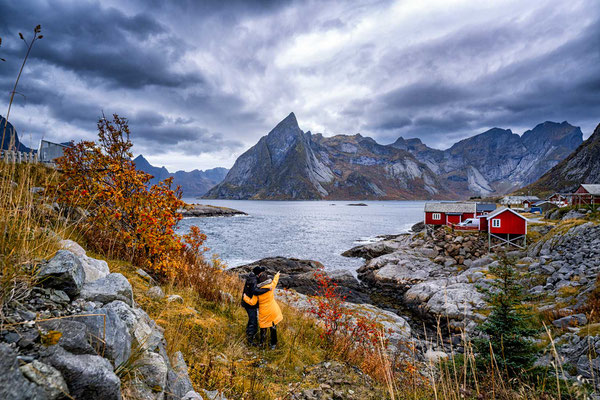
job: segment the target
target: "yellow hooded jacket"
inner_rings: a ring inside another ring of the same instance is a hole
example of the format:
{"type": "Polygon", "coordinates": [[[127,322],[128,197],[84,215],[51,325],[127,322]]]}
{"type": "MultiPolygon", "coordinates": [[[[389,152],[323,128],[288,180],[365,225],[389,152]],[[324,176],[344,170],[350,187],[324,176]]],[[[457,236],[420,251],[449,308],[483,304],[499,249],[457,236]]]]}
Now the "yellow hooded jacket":
{"type": "Polygon", "coordinates": [[[266,289],[270,289],[268,292],[258,296],[253,296],[251,298],[244,294],[243,299],[249,304],[254,306],[258,300],[259,308],[258,316],[260,328],[266,328],[274,326],[283,320],[283,316],[280,308],[274,298],[275,291],[274,291],[278,283],[279,277],[279,271],[273,278],[272,282],[262,286],[259,283],[258,287],[266,289]]]}

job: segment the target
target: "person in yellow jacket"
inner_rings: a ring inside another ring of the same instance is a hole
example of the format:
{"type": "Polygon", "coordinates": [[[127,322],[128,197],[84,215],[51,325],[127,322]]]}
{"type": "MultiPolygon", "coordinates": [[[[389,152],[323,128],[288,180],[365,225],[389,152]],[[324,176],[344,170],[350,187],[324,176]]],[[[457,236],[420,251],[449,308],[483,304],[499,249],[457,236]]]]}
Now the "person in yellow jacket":
{"type": "Polygon", "coordinates": [[[283,316],[281,310],[274,297],[275,293],[275,289],[279,280],[280,273],[278,271],[271,281],[266,272],[262,272],[258,277],[258,288],[270,290],[266,293],[250,297],[244,294],[244,301],[251,305],[255,305],[258,301],[259,306],[258,315],[260,331],[260,344],[264,344],[266,338],[267,330],[270,330],[270,346],[273,350],[277,344],[277,336],[276,325],[283,320],[283,316]]]}

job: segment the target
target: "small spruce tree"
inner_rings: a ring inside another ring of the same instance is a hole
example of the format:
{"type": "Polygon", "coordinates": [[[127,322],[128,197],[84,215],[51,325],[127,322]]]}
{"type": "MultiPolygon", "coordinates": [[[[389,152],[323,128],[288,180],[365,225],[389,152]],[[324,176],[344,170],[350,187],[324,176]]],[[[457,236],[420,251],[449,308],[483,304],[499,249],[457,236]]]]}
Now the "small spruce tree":
{"type": "Polygon", "coordinates": [[[489,289],[478,289],[485,295],[485,299],[492,309],[488,318],[477,328],[488,337],[479,339],[473,342],[479,355],[480,366],[486,369],[491,367],[491,355],[490,347],[493,352],[495,364],[500,370],[506,372],[509,376],[513,376],[531,368],[535,359],[536,349],[531,337],[538,331],[532,327],[530,315],[523,308],[523,304],[527,298],[524,288],[520,283],[520,274],[515,268],[515,261],[506,257],[501,257],[499,265],[490,267],[489,270],[495,277],[489,289]]]}

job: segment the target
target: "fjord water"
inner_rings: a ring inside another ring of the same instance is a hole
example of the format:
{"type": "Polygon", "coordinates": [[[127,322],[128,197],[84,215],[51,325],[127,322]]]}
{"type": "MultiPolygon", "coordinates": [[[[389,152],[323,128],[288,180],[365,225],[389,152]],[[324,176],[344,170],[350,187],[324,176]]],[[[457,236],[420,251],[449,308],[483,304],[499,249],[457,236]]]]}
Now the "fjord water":
{"type": "Polygon", "coordinates": [[[353,272],[363,264],[362,260],[342,257],[341,253],[359,244],[375,240],[378,235],[398,234],[407,232],[413,224],[423,219],[423,201],[363,201],[367,206],[349,206],[354,201],[257,201],[235,200],[207,200],[183,199],[189,203],[200,203],[233,208],[247,213],[247,216],[200,218],[186,218],[180,222],[180,233],[184,233],[193,225],[198,226],[208,237],[206,245],[211,248],[210,253],[216,253],[231,267],[248,263],[267,257],[280,256],[314,260],[322,262],[328,270],[345,269],[353,272]]]}

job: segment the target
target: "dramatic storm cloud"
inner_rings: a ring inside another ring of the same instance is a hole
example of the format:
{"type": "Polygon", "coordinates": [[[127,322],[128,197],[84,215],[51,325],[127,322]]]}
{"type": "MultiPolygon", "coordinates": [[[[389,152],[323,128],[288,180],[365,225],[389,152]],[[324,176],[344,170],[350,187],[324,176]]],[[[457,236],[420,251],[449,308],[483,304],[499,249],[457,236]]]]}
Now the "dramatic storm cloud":
{"type": "Polygon", "coordinates": [[[100,115],[116,113],[129,118],[136,153],[143,153],[151,162],[174,170],[226,166],[293,110],[303,129],[328,135],[361,133],[387,144],[399,136],[420,138],[428,145],[443,149],[457,140],[497,126],[521,133],[542,121],[569,121],[589,135],[600,119],[600,9],[596,0],[548,1],[354,1],[110,1],[22,1],[0,0],[0,56],[8,61],[0,63],[0,91],[7,102],[25,50],[17,32],[29,37],[34,26],[41,23],[45,38],[36,44],[24,73],[10,117],[26,144],[35,147],[41,137],[56,141],[87,139],[95,136],[95,123],[100,115]]]}

